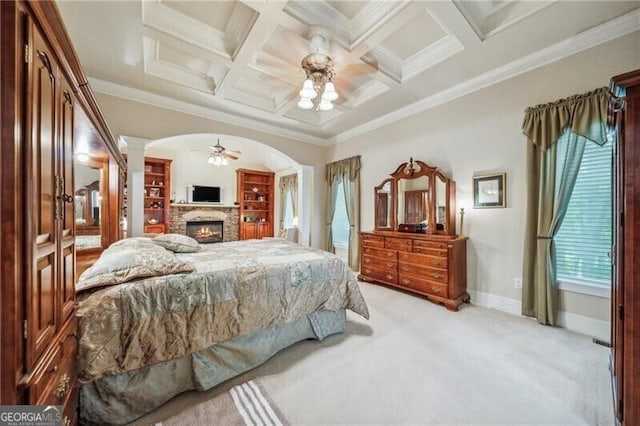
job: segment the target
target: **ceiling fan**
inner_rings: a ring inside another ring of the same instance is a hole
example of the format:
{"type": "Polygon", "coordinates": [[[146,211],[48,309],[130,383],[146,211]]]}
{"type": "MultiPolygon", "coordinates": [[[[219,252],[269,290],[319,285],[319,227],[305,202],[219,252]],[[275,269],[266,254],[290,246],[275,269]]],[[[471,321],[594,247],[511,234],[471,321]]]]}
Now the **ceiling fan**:
{"type": "Polygon", "coordinates": [[[208,147],[212,150],[209,155],[208,160],[208,164],[219,165],[224,165],[228,164],[227,159],[236,160],[238,159],[242,152],[238,151],[227,150],[224,146],[221,145],[218,137],[216,145],[208,147]]]}

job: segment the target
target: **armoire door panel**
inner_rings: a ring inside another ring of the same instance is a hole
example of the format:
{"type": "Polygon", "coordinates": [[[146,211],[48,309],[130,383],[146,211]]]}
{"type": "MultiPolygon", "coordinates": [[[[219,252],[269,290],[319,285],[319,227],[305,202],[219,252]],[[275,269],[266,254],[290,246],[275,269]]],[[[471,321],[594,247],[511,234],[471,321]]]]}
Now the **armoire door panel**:
{"type": "Polygon", "coordinates": [[[61,316],[60,323],[64,323],[74,311],[75,305],[74,269],[75,265],[74,244],[72,243],[65,247],[62,248],[61,275],[59,294],[61,298],[61,316]]]}
{"type": "Polygon", "coordinates": [[[55,282],[54,278],[56,273],[55,262],[55,252],[51,251],[49,254],[39,258],[36,263],[36,272],[29,289],[31,297],[27,312],[27,326],[26,328],[27,338],[28,370],[32,367],[53,338],[56,331],[55,310],[55,282]]]}

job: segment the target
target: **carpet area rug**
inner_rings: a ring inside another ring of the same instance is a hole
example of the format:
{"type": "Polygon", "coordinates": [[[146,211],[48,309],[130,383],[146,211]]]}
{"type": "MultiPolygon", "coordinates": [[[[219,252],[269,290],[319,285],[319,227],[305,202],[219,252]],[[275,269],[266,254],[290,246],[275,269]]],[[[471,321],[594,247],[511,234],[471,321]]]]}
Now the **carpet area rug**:
{"type": "Polygon", "coordinates": [[[277,407],[273,404],[263,387],[255,379],[233,387],[228,391],[208,401],[195,405],[184,411],[161,422],[155,424],[155,426],[219,425],[232,426],[289,426],[288,422],[277,407]]]}

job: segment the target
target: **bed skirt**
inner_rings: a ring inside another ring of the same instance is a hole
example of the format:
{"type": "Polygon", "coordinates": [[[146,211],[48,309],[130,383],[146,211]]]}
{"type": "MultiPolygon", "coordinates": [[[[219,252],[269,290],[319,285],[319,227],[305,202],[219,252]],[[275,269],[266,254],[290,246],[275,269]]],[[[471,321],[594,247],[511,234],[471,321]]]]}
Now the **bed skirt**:
{"type": "Polygon", "coordinates": [[[346,314],[344,309],[336,311],[322,311],[314,313],[295,321],[243,336],[234,338],[180,358],[126,373],[105,377],[80,387],[80,418],[82,424],[125,424],[153,410],[180,393],[190,390],[207,390],[263,363],[279,351],[299,341],[311,338],[320,340],[329,335],[344,332],[346,314]]]}

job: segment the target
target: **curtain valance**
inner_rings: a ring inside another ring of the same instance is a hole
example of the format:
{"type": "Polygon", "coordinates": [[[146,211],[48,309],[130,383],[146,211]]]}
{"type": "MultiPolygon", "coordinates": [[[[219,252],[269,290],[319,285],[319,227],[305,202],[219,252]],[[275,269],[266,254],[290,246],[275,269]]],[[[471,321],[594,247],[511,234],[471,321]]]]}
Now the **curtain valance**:
{"type": "Polygon", "coordinates": [[[360,155],[356,156],[330,163],[325,166],[325,179],[330,184],[338,177],[346,178],[351,181],[354,181],[359,175],[359,171],[361,166],[360,155]]]}
{"type": "Polygon", "coordinates": [[[297,187],[297,183],[298,177],[297,173],[296,173],[288,175],[282,176],[281,176],[279,180],[279,187],[282,191],[283,190],[287,188],[297,187]]]}
{"type": "Polygon", "coordinates": [[[574,133],[601,145],[607,141],[607,113],[608,89],[604,87],[587,93],[573,96],[554,102],[526,108],[522,126],[523,132],[532,144],[537,146],[542,152],[557,142],[568,127],[574,133]]]}

